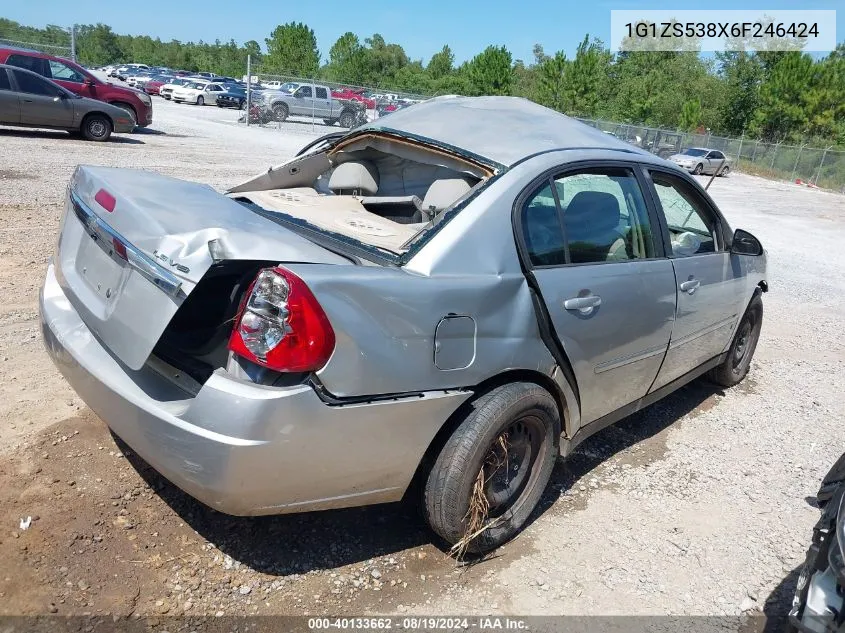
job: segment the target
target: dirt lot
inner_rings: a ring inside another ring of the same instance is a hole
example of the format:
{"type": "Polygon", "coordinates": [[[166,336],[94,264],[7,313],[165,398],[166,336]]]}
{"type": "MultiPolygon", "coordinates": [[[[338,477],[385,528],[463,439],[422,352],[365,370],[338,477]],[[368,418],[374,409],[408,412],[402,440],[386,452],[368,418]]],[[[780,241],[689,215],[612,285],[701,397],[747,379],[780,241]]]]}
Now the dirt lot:
{"type": "Polygon", "coordinates": [[[559,462],[541,509],[525,533],[482,564],[458,569],[408,508],[400,505],[275,518],[241,519],[217,514],[184,495],[131,454],[68,388],[43,352],[37,323],[37,290],[54,245],[66,183],[76,163],[150,169],[223,188],[286,158],[311,138],[310,124],[288,124],[282,131],[235,128],[235,112],[157,102],[154,129],[99,145],[58,134],[0,130],[0,568],[0,614],[314,614],[318,613],[721,614],[761,611],[771,616],[783,615],[818,512],[809,503],[823,474],[845,447],[845,345],[842,334],[845,323],[845,197],[736,174],[716,181],[710,189],[732,224],[755,232],[769,250],[771,292],[766,297],[763,335],[749,379],[738,388],[723,392],[702,380],[586,442],[567,463],[559,462]],[[33,516],[29,530],[19,530],[20,518],[33,516]]]}

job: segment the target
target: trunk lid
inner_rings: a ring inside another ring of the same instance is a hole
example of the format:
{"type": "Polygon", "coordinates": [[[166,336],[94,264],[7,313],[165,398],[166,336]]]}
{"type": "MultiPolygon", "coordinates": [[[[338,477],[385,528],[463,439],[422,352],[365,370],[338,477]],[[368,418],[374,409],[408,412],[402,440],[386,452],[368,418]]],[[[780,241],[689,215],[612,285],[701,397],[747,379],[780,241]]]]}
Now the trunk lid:
{"type": "Polygon", "coordinates": [[[214,263],[226,260],[345,264],[352,262],[253,212],[205,185],[191,183],[149,172],[111,168],[79,166],[72,178],[55,259],[57,277],[66,295],[90,330],[130,369],[140,369],[180,305],[214,263]]]}

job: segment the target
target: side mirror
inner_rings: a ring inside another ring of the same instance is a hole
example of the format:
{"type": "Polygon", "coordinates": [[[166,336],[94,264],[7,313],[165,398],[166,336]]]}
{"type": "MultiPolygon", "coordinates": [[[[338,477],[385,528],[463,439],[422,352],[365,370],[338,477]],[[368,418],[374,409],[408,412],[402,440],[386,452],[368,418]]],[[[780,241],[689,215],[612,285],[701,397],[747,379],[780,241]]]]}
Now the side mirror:
{"type": "Polygon", "coordinates": [[[88,86],[90,87],[95,85],[94,81],[91,79],[90,78],[86,78],[83,82],[83,85],[88,86]]]}
{"type": "Polygon", "coordinates": [[[733,235],[730,252],[733,254],[755,256],[759,256],[763,254],[763,247],[760,241],[747,231],[740,229],[736,229],[733,235]]]}

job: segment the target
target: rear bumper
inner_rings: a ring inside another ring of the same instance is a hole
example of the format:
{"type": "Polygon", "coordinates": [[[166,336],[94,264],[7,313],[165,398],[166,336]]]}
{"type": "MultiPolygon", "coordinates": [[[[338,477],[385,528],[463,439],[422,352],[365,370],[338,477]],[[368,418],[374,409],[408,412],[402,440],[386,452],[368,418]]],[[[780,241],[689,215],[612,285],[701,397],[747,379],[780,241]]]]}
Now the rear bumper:
{"type": "Polygon", "coordinates": [[[428,446],[446,419],[471,395],[466,392],[433,392],[417,397],[335,407],[325,404],[309,386],[270,388],[234,380],[222,371],[215,372],[195,396],[186,393],[148,367],[134,372],[117,361],[90,332],[58,284],[52,263],[40,294],[40,315],[45,347],[62,374],[91,409],[138,454],[165,477],[197,499],[222,512],[239,515],[259,515],[345,507],[400,500],[428,446]]]}

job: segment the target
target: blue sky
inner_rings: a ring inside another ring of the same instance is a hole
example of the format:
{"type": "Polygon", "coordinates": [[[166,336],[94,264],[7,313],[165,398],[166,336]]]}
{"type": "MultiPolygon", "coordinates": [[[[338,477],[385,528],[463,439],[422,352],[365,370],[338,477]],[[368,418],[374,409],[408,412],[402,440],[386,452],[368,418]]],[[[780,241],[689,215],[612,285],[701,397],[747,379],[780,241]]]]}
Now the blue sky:
{"type": "Polygon", "coordinates": [[[745,0],[741,5],[735,1],[710,0],[697,7],[687,2],[604,0],[569,1],[553,0],[488,1],[470,0],[427,0],[421,3],[398,0],[297,0],[290,2],[275,0],[146,0],[136,3],[103,2],[99,0],[32,0],[28,2],[8,2],[0,11],[0,16],[33,26],[102,22],[110,25],[117,33],[147,34],[165,39],[214,41],[234,38],[238,43],[253,39],[264,45],[264,40],[277,24],[300,20],[314,29],[324,59],[334,41],[347,30],[364,38],[378,31],[387,41],[402,44],[411,59],[427,59],[448,42],[459,63],[470,58],[490,44],[505,44],[516,59],[531,60],[533,44],[540,43],[548,54],[563,49],[569,56],[586,33],[610,40],[610,9],[837,9],[837,42],[845,40],[845,4],[840,0],[817,1],[802,7],[803,1],[745,0]]]}

